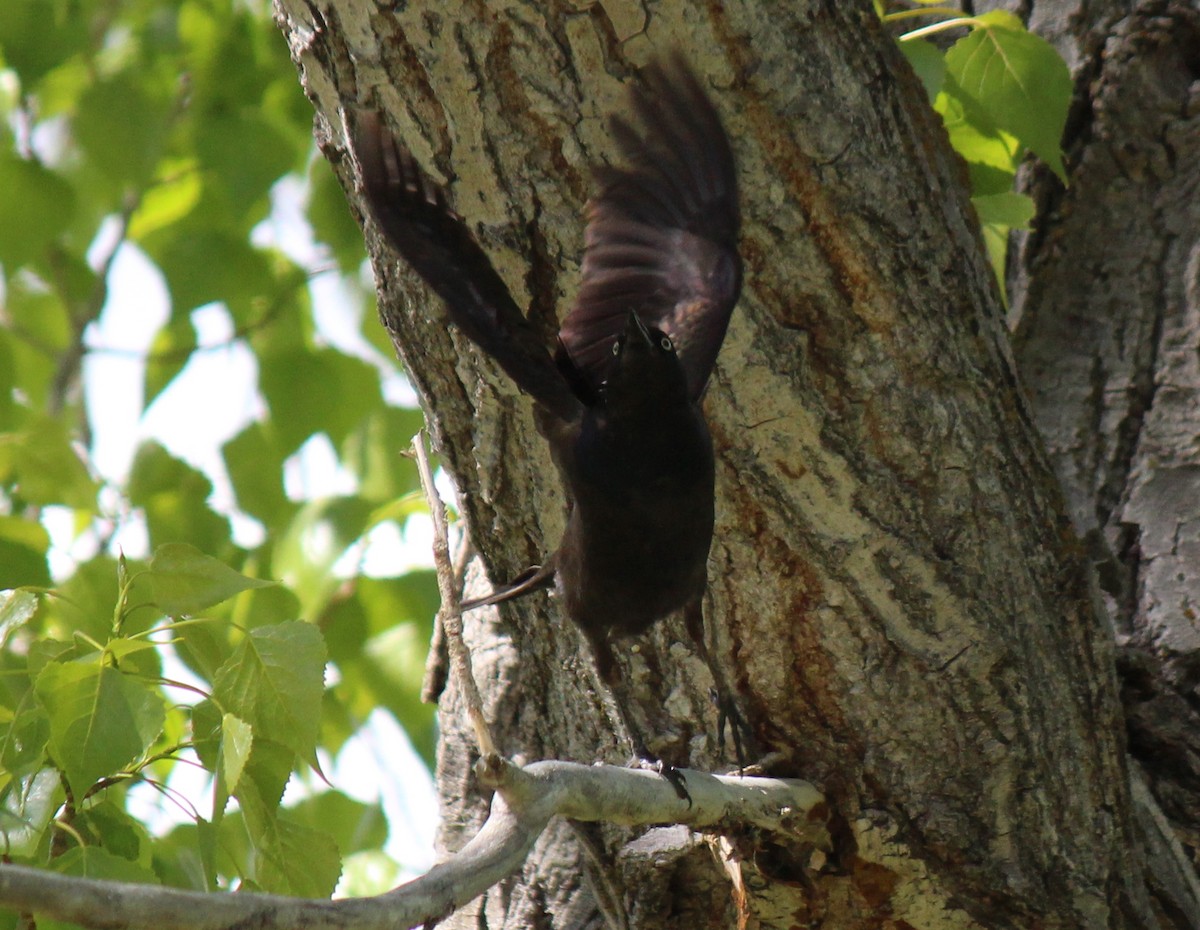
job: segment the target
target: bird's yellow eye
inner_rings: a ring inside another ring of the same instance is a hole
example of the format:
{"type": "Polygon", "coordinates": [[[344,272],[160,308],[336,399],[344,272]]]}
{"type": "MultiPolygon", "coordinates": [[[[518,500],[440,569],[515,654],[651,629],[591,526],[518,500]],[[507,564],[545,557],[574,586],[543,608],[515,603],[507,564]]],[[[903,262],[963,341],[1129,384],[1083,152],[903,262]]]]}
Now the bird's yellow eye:
{"type": "Polygon", "coordinates": [[[612,348],[612,354],[615,356],[619,356],[621,352],[622,345],[622,341],[619,337],[618,339],[614,341],[612,348]]]}
{"type": "Polygon", "coordinates": [[[672,351],[674,347],[671,340],[667,335],[663,335],[660,340],[660,347],[665,351],[672,351]]]}

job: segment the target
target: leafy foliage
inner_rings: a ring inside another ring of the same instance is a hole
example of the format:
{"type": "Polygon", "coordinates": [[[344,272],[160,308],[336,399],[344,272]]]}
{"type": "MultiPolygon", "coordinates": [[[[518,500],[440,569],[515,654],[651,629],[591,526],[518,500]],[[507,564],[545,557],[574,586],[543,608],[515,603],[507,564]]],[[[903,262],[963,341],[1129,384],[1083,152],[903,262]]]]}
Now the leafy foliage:
{"type": "Polygon", "coordinates": [[[916,17],[934,17],[936,22],[900,35],[901,47],[924,85],[936,111],[942,115],[951,143],[968,164],[973,200],[996,276],[1003,285],[1009,229],[1027,229],[1035,211],[1031,199],[1014,191],[1017,170],[1028,151],[1035,153],[1063,182],[1067,181],[1060,144],[1073,88],[1066,64],[1047,41],[1029,32],[1018,18],[1005,10],[991,11],[975,18],[934,4],[935,0],[919,0],[916,8],[882,14],[886,22],[900,22],[916,17]],[[967,32],[943,51],[929,39],[955,29],[967,32]]]}
{"type": "MultiPolygon", "coordinates": [[[[313,151],[311,113],[266,3],[259,0],[3,0],[0,11],[0,474],[0,847],[10,859],[78,875],[209,888],[232,884],[317,897],[330,894],[349,853],[379,850],[387,835],[380,811],[330,788],[286,810],[281,799],[293,772],[315,770],[379,706],[393,711],[427,761],[433,761],[432,711],[417,698],[437,593],[428,571],[371,579],[347,568],[373,530],[419,511],[415,470],[400,454],[420,425],[420,412],[386,405],[380,383],[386,359],[336,349],[314,320],[311,287],[318,264],[366,309],[370,301],[358,282],[364,257],[361,237],[330,168],[313,151]],[[164,283],[170,308],[144,358],[143,413],[200,359],[237,347],[257,363],[258,409],[203,470],[155,440],[143,442],[127,470],[104,472],[92,437],[107,397],[84,377],[87,364],[113,353],[96,339],[96,325],[116,309],[110,296],[115,266],[127,255],[141,255],[164,283]],[[316,259],[301,264],[263,237],[281,180],[290,179],[321,242],[316,259]],[[349,490],[327,497],[303,497],[285,487],[290,460],[315,437],[328,437],[349,490]],[[183,826],[155,837],[126,809],[132,785],[155,785],[182,813],[183,826]],[[201,766],[212,778],[212,811],[203,813],[169,786],[180,766],[201,766]],[[216,309],[232,335],[220,345],[198,338],[198,312],[216,309]],[[227,503],[216,503],[213,475],[228,482],[227,503]]],[[[378,341],[373,314],[365,314],[363,347],[378,341]]]]}

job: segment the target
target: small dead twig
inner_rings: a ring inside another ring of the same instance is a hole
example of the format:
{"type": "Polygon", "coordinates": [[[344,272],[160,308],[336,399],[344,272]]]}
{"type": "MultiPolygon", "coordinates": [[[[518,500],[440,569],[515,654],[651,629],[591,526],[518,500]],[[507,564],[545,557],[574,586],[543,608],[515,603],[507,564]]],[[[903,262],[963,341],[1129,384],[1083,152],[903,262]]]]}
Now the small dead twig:
{"type": "Polygon", "coordinates": [[[430,509],[433,525],[433,554],[441,602],[437,621],[444,631],[452,670],[459,686],[480,752],[486,758],[497,754],[497,750],[484,715],[481,696],[472,671],[470,653],[463,636],[460,589],[456,580],[456,571],[450,557],[446,512],[444,504],[435,488],[426,448],[425,433],[423,429],[414,437],[413,449],[423,490],[430,509]]]}

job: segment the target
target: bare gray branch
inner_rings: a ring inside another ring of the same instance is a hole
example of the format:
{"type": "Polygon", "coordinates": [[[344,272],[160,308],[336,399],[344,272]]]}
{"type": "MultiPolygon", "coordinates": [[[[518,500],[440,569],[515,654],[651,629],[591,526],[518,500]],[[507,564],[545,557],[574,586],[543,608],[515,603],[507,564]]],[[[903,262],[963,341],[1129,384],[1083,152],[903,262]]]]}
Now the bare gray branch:
{"type": "Polygon", "coordinates": [[[221,930],[242,927],[318,930],[404,930],[448,914],[517,870],[553,816],[636,825],[671,823],[731,832],[752,828],[823,848],[828,846],[823,797],[809,784],[799,780],[713,775],[683,769],[692,799],[691,807],[679,799],[670,783],[655,773],[609,766],[591,766],[555,761],[538,762],[522,768],[493,756],[480,773],[480,781],[496,788],[490,816],[476,836],[458,853],[423,876],[374,898],[316,902],[275,895],[201,893],[144,885],[74,878],[22,866],[0,865],[0,907],[99,928],[120,927],[132,930],[221,930]]]}

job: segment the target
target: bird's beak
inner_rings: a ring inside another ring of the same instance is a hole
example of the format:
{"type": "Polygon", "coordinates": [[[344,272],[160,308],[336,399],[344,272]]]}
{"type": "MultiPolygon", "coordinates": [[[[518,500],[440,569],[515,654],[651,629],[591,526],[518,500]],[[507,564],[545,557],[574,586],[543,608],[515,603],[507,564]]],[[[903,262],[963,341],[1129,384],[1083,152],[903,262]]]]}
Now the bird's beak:
{"type": "Polygon", "coordinates": [[[635,311],[630,311],[627,320],[625,330],[625,338],[627,346],[632,340],[636,339],[646,346],[650,345],[652,341],[648,330],[643,322],[635,311]]]}

